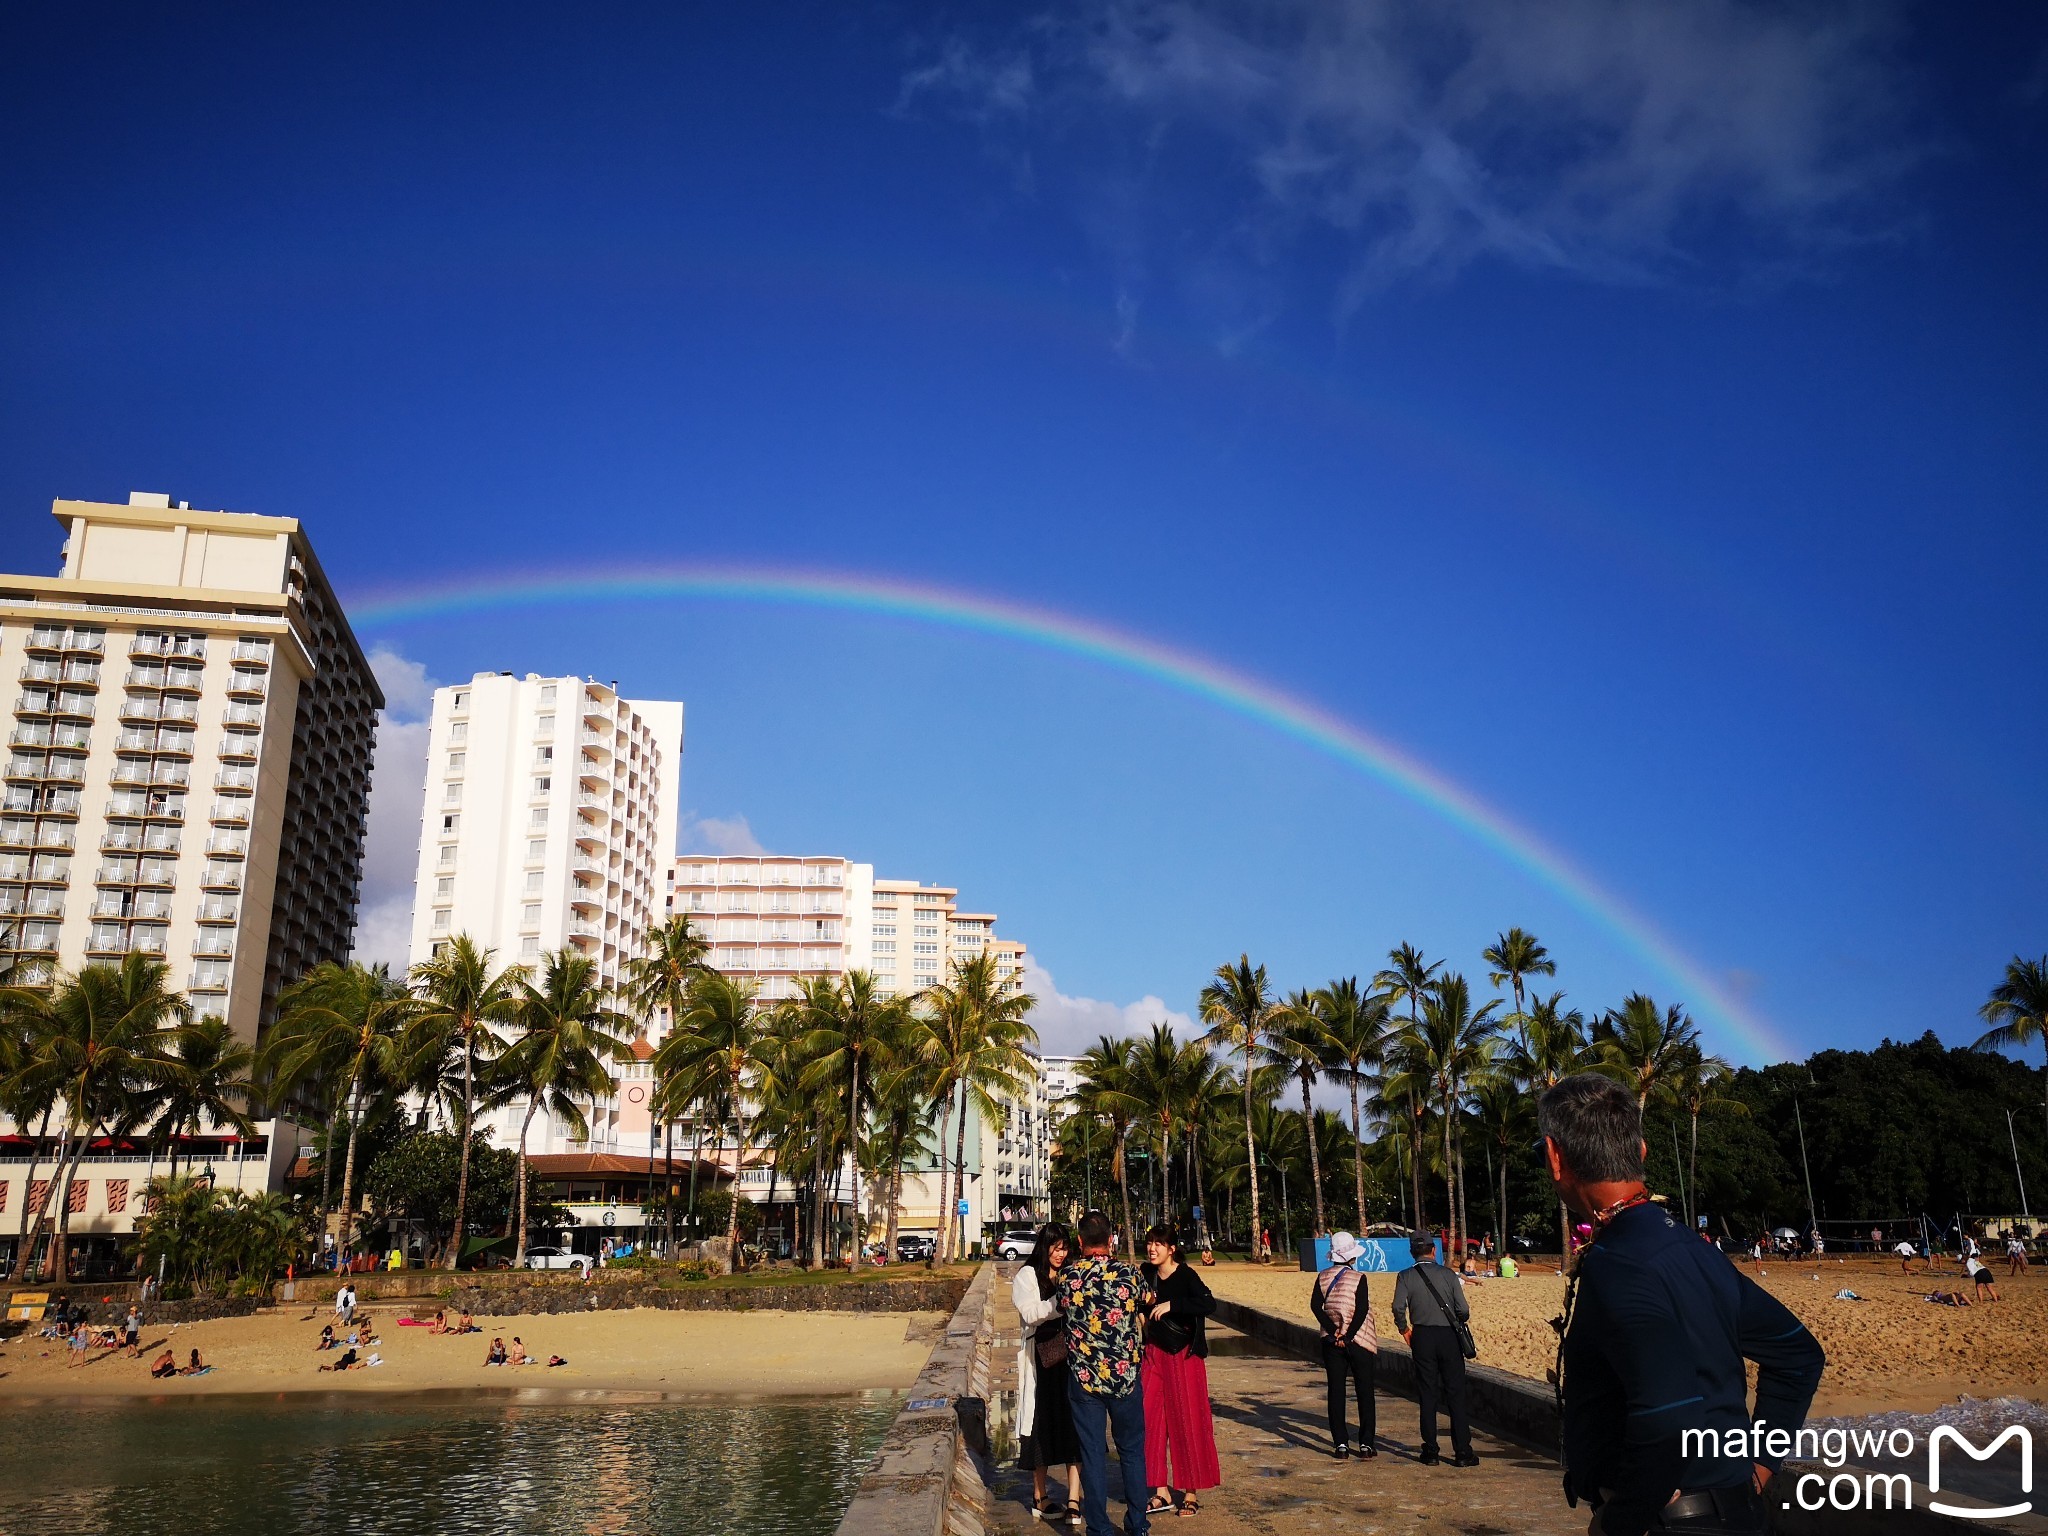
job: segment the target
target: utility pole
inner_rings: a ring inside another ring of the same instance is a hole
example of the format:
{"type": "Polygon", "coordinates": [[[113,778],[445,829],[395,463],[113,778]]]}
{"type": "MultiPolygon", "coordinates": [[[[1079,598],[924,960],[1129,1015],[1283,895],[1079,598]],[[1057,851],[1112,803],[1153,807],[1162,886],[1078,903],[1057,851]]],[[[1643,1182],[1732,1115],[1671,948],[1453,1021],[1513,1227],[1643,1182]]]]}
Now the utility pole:
{"type": "Polygon", "coordinates": [[[1817,1233],[1818,1227],[1817,1208],[1814,1201],[1803,1128],[1803,1117],[1795,1094],[1795,1118],[1798,1128],[1802,1159],[1802,1168],[1809,1205],[1811,1232],[1817,1233]]]}
{"type": "Polygon", "coordinates": [[[2013,1111],[2006,1111],[2008,1121],[2009,1141],[2011,1145],[2021,1202],[2023,1209],[2022,1214],[2031,1221],[2031,1212],[2027,1197],[2016,1141],[2016,1133],[2014,1129],[2013,1111]]]}

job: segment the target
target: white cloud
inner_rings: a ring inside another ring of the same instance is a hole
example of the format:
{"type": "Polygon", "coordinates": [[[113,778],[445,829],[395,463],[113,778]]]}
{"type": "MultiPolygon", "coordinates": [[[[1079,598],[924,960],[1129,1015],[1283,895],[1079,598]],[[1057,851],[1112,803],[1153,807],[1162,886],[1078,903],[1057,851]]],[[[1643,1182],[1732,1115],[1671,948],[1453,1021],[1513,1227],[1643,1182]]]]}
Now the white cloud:
{"type": "Polygon", "coordinates": [[[686,813],[680,818],[678,852],[733,855],[762,854],[768,851],[757,839],[744,815],[728,817],[701,817],[693,813],[686,813]]]}
{"type": "Polygon", "coordinates": [[[1033,962],[1026,967],[1026,990],[1038,1000],[1029,1018],[1038,1033],[1043,1050],[1050,1054],[1079,1054],[1103,1035],[1130,1036],[1159,1023],[1170,1024],[1181,1039],[1190,1039],[1203,1031],[1188,1014],[1170,1008],[1161,998],[1150,994],[1126,1005],[1060,992],[1050,972],[1033,962]]]}
{"type": "Polygon", "coordinates": [[[418,847],[425,793],[426,763],[432,693],[436,684],[422,665],[382,645],[368,656],[388,705],[379,719],[354,957],[366,963],[386,961],[401,970],[408,959],[418,847]]]}
{"type": "Polygon", "coordinates": [[[1189,288],[1216,288],[1219,266],[1240,275],[1239,313],[1218,316],[1240,334],[1268,297],[1276,255],[1336,235],[1349,256],[1338,308],[1408,274],[1448,274],[1483,256],[1617,282],[1715,270],[1721,235],[1741,232],[1739,271],[1775,271],[1840,242],[1891,232],[1873,220],[1871,201],[1908,162],[1894,5],[1753,4],[1738,0],[1647,6],[1635,0],[1476,0],[1427,8],[1392,0],[1077,0],[1002,43],[977,48],[954,37],[904,80],[902,106],[936,102],[997,138],[1026,135],[1070,149],[1081,215],[1118,269],[1120,334],[1128,334],[1134,224],[1151,230],[1143,244],[1189,288]]]}

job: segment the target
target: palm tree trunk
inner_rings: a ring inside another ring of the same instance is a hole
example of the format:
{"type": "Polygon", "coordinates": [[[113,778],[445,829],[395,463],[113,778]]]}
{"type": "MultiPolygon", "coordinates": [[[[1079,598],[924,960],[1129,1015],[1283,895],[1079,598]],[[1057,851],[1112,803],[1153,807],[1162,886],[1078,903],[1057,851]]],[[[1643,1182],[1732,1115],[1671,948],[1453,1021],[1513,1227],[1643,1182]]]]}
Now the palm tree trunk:
{"type": "Polygon", "coordinates": [[[860,1057],[857,1052],[853,1055],[849,1103],[849,1135],[855,1150],[855,1223],[854,1242],[850,1271],[857,1274],[861,1265],[861,1252],[865,1234],[860,1220],[858,1195],[860,1188],[857,1118],[859,1101],[860,1069],[860,1057]]]}
{"type": "Polygon", "coordinates": [[[1251,1219],[1250,1240],[1254,1258],[1258,1253],[1261,1230],[1260,1195],[1256,1163],[1256,1152],[1252,1118],[1255,1039],[1248,1030],[1245,1045],[1245,1073],[1243,1089],[1243,1107],[1251,1219]]]}
{"type": "Polygon", "coordinates": [[[523,1268],[526,1260],[527,1237],[528,1183],[528,1162],[527,1147],[528,1131],[539,1101],[538,1094],[530,1096],[528,1108],[522,1121],[518,1147],[516,1234],[514,1268],[523,1268]]]}
{"type": "MultiPolygon", "coordinates": [[[[32,1207],[27,1198],[27,1192],[35,1182],[34,1176],[40,1160],[41,1141],[45,1138],[53,1110],[45,1108],[32,1147],[23,1194],[15,1266],[17,1272],[23,1271],[31,1252],[27,1245],[30,1223],[43,1207],[32,1207]]],[[[43,1206],[47,1206],[48,1194],[46,1190],[43,1206]]]]}
{"type": "Polygon", "coordinates": [[[1319,1154],[1310,1097],[1309,1079],[1304,1075],[1301,1079],[1304,1129],[1309,1148],[1314,1199],[1313,1204],[1315,1225],[1311,1237],[1320,1236],[1327,1230],[1326,1226],[1319,1154]]]}
{"type": "Polygon", "coordinates": [[[1355,1220],[1357,1233],[1363,1236],[1367,1223],[1363,1155],[1363,1141],[1358,1078],[1354,1069],[1350,1083],[1351,1105],[1353,1112],[1354,1148],[1355,1220]]]}
{"type": "Polygon", "coordinates": [[[338,1097],[328,1119],[324,1150],[321,1161],[322,1167],[322,1181],[319,1217],[319,1228],[323,1237],[327,1234],[328,1224],[332,1213],[331,1186],[332,1152],[343,1108],[342,1102],[338,1097]]]}
{"type": "Polygon", "coordinates": [[[359,1095],[360,1079],[359,1075],[351,1081],[349,1097],[349,1136],[342,1191],[342,1231],[340,1245],[342,1251],[347,1252],[352,1234],[354,1211],[353,1206],[354,1180],[358,1139],[356,1132],[356,1123],[360,1113],[359,1095]]]}
{"type": "Polygon", "coordinates": [[[735,1074],[732,1089],[736,1122],[735,1164],[731,1181],[725,1264],[725,1273],[729,1275],[735,1272],[739,1201],[742,1197],[740,1189],[740,1172],[747,1140],[747,1124],[737,1074],[735,1074]]]}
{"type": "Polygon", "coordinates": [[[74,1138],[70,1156],[64,1167],[56,1193],[58,1204],[56,1233],[53,1244],[54,1279],[60,1284],[68,1284],[70,1280],[68,1247],[70,1207],[70,1191],[82,1153],[91,1133],[91,1127],[87,1126],[74,1138]]]}
{"type": "Polygon", "coordinates": [[[948,1089],[941,1107],[941,1115],[937,1146],[936,1171],[938,1176],[940,1229],[934,1247],[935,1261],[950,1261],[953,1229],[947,1197],[948,1190],[944,1150],[951,1121],[953,1104],[951,1091],[948,1089]]]}
{"type": "Polygon", "coordinates": [[[1469,1245],[1470,1234],[1468,1198],[1469,1192],[1463,1153],[1463,1130],[1459,1128],[1454,1137],[1458,1194],[1458,1221],[1461,1245],[1469,1245]]]}
{"type": "Polygon", "coordinates": [[[663,1197],[664,1219],[664,1256],[672,1255],[674,1248],[674,1182],[672,1162],[672,1123],[664,1107],[663,1126],[663,1197]]]}
{"type": "Polygon", "coordinates": [[[472,1114],[474,1047],[472,1041],[465,1036],[463,1089],[458,1184],[454,1216],[454,1230],[449,1249],[448,1268],[452,1271],[459,1270],[466,1220],[466,1204],[470,1165],[472,1114]]]}
{"type": "MultiPolygon", "coordinates": [[[[955,1128],[956,1142],[955,1160],[956,1180],[954,1201],[950,1209],[957,1213],[958,1203],[965,1199],[964,1154],[969,1102],[966,1084],[963,1078],[960,1088],[961,1102],[959,1119],[955,1128]]],[[[968,1251],[967,1235],[964,1216],[955,1218],[961,1225],[956,1257],[964,1259],[968,1251]]]]}
{"type": "Polygon", "coordinates": [[[1422,1180],[1422,1151],[1424,1108],[1418,1096],[1411,1092],[1409,1099],[1411,1126],[1410,1140],[1412,1200],[1413,1228],[1419,1230],[1425,1226],[1422,1180]]]}
{"type": "MultiPolygon", "coordinates": [[[[697,1223],[696,1204],[695,1206],[699,1166],[702,1160],[703,1138],[703,1119],[701,1107],[693,1106],[697,1110],[693,1117],[693,1143],[687,1205],[692,1223],[697,1223]]],[[[696,1235],[701,1244],[701,1231],[696,1235]]]]}
{"type": "Polygon", "coordinates": [[[888,1199],[885,1229],[885,1263],[892,1263],[896,1261],[900,1221],[900,1203],[902,1179],[903,1133],[898,1130],[893,1133],[890,1141],[891,1153],[887,1177],[888,1199]]]}
{"type": "Polygon", "coordinates": [[[1450,1262],[1456,1233],[1456,1213],[1455,1169],[1452,1159],[1452,1119],[1448,1099],[1443,1109],[1442,1148],[1444,1155],[1447,1203],[1445,1228],[1446,1232],[1446,1262],[1450,1262]]]}

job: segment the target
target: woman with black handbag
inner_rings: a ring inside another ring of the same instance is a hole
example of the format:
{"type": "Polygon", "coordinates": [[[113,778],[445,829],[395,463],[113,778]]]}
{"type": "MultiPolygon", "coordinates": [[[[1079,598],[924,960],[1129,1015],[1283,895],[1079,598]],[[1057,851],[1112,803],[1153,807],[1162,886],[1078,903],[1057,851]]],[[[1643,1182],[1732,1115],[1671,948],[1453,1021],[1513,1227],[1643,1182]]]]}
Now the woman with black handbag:
{"type": "Polygon", "coordinates": [[[1031,1261],[1013,1277],[1013,1300],[1023,1324],[1018,1364],[1019,1467],[1033,1474],[1033,1518],[1081,1524],[1080,1504],[1071,1497],[1074,1486],[1063,1478],[1065,1498],[1048,1498],[1049,1473],[1075,1465],[1081,1453],[1067,1393],[1069,1368],[1064,1320],[1057,1302],[1057,1273],[1075,1251],[1070,1232],[1055,1222],[1037,1230],[1031,1261]]]}
{"type": "Polygon", "coordinates": [[[1142,1366],[1147,1469],[1156,1487],[1147,1514],[1172,1512],[1174,1488],[1184,1495],[1177,1514],[1190,1517],[1200,1511],[1199,1491],[1221,1485],[1206,1367],[1206,1318],[1215,1311],[1215,1299],[1194,1267],[1181,1263],[1172,1228],[1157,1224],[1146,1233],[1147,1262],[1144,1266],[1147,1318],[1142,1366]]]}

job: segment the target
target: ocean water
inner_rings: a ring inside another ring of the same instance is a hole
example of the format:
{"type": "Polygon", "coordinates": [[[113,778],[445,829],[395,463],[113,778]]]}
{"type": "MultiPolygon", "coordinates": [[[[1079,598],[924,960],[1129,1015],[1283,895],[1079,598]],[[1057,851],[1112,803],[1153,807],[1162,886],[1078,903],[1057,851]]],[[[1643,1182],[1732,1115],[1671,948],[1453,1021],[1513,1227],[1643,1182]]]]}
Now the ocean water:
{"type": "Polygon", "coordinates": [[[567,1401],[461,1395],[386,1400],[367,1396],[23,1405],[0,1411],[0,1533],[118,1533],[124,1536],[273,1536],[286,1532],[447,1533],[545,1532],[552,1536],[738,1536],[810,1536],[833,1531],[903,1400],[901,1392],[869,1392],[851,1396],[677,1401],[567,1401]]]}

